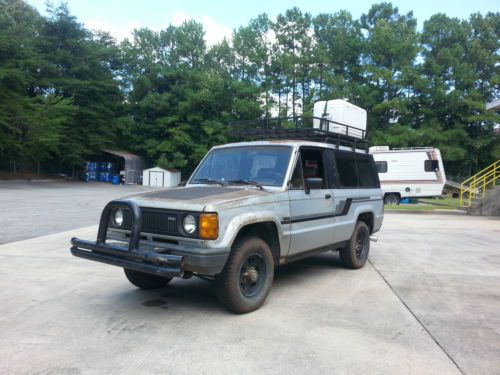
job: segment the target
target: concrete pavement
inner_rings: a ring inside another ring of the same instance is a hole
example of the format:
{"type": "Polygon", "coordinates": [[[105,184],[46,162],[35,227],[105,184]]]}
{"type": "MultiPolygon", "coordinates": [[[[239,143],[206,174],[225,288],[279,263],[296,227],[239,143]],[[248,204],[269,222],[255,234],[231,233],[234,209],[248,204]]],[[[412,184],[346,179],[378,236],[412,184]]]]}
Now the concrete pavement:
{"type": "Polygon", "coordinates": [[[371,261],[389,285],[460,368],[466,374],[500,374],[500,220],[496,218],[462,216],[410,215],[387,215],[380,242],[371,257],[371,261]]]}
{"type": "Polygon", "coordinates": [[[500,287],[500,261],[496,255],[500,236],[500,221],[484,218],[435,215],[388,214],[378,243],[372,245],[370,264],[361,270],[353,271],[341,268],[336,254],[328,253],[286,266],[277,271],[273,289],[266,304],[256,312],[241,316],[228,313],[218,305],[212,285],[202,279],[175,280],[166,288],[155,291],[139,291],[127,282],[120,269],[71,257],[68,250],[70,237],[94,238],[96,226],[46,236],[0,246],[0,373],[78,374],[95,373],[176,373],[212,373],[329,374],[336,373],[495,374],[500,367],[500,287]]]}

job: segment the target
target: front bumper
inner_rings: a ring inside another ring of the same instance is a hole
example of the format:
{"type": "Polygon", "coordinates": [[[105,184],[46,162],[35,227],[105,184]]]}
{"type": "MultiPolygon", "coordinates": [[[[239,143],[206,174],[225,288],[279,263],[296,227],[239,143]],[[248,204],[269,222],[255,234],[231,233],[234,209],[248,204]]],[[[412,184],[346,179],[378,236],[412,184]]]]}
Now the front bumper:
{"type": "Polygon", "coordinates": [[[222,271],[230,249],[212,249],[202,248],[174,249],[162,248],[160,253],[153,250],[144,250],[139,247],[140,241],[142,218],[139,206],[132,201],[112,201],[105,208],[102,213],[96,241],[88,241],[76,238],[71,239],[71,252],[74,256],[136,271],[166,277],[182,277],[185,272],[193,272],[206,275],[214,275],[222,271]],[[128,247],[115,244],[106,243],[110,215],[118,208],[129,210],[132,214],[132,224],[128,247]]]}
{"type": "Polygon", "coordinates": [[[100,244],[96,242],[72,238],[71,241],[72,246],[70,250],[74,256],[121,267],[140,272],[167,277],[178,277],[183,275],[183,257],[178,255],[164,254],[137,250],[131,251],[124,247],[110,244],[100,244]]]}

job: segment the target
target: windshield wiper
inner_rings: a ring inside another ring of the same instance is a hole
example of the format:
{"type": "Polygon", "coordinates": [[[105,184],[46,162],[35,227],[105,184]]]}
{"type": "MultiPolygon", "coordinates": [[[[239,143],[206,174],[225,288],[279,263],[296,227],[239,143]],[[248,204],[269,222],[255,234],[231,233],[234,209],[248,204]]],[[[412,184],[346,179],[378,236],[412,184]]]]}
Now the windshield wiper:
{"type": "Polygon", "coordinates": [[[192,181],[195,182],[199,182],[207,184],[218,184],[222,186],[224,186],[225,185],[223,181],[218,180],[209,178],[199,178],[201,179],[196,179],[192,181]]]}
{"type": "Polygon", "coordinates": [[[254,181],[251,181],[243,179],[238,179],[240,180],[231,180],[227,182],[230,184],[239,184],[256,186],[259,190],[263,190],[263,186],[258,183],[254,181]]]}

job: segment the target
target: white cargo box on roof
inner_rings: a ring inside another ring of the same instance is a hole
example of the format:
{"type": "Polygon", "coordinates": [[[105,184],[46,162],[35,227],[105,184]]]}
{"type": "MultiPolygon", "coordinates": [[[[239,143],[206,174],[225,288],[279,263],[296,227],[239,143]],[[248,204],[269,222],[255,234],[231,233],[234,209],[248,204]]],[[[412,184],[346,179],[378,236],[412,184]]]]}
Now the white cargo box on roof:
{"type": "Polygon", "coordinates": [[[313,128],[320,128],[320,120],[316,118],[324,118],[335,123],[328,123],[328,131],[342,134],[361,139],[366,135],[367,117],[367,111],[344,100],[336,99],[337,100],[319,101],[314,104],[314,114],[313,128]],[[345,125],[350,127],[343,126],[345,125]]]}

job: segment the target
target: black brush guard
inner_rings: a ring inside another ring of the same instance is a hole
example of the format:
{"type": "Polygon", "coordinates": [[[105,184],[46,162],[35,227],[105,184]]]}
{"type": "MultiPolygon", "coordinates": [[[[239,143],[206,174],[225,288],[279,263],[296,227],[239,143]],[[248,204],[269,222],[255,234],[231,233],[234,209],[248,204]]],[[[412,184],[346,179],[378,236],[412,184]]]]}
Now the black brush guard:
{"type": "Polygon", "coordinates": [[[71,239],[71,252],[74,256],[86,259],[100,262],[136,271],[166,277],[175,277],[183,275],[183,257],[178,255],[166,254],[140,250],[139,245],[142,223],[142,216],[140,208],[137,204],[131,201],[122,200],[124,201],[113,201],[107,204],[102,213],[101,217],[96,241],[89,241],[76,238],[71,239]],[[129,243],[127,247],[112,244],[106,244],[107,233],[110,220],[110,215],[117,209],[127,210],[131,213],[132,221],[129,243]]]}

